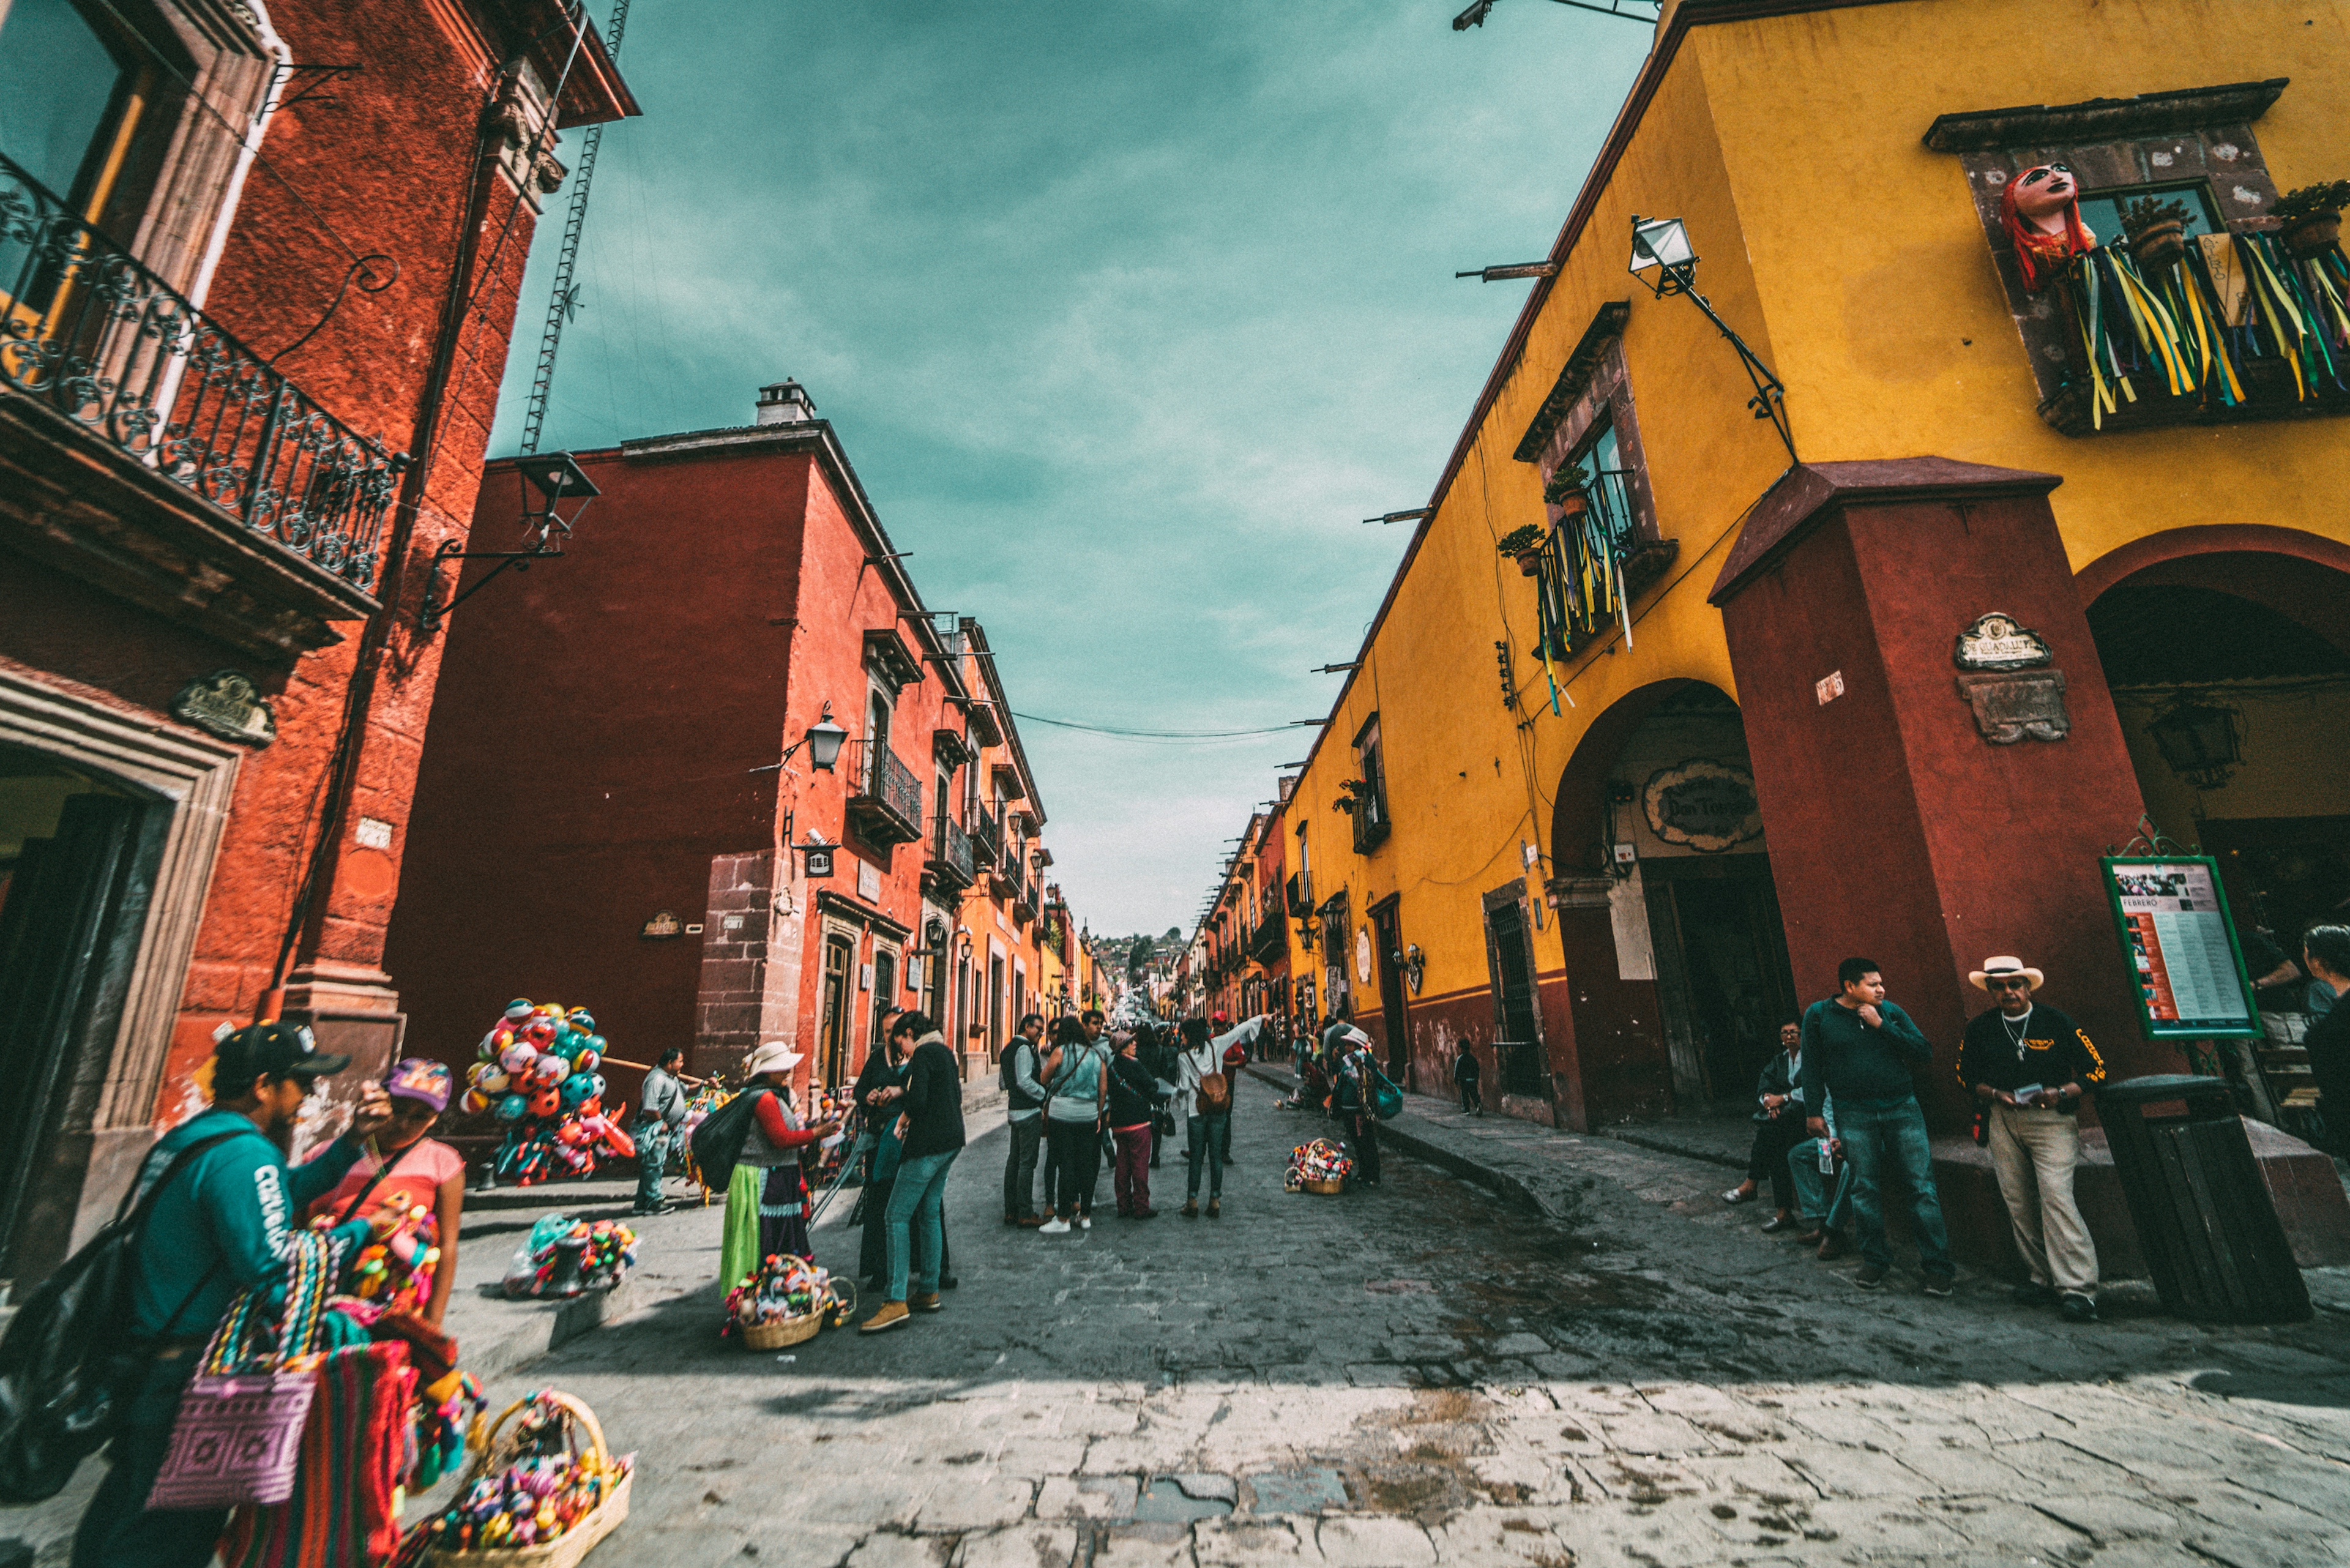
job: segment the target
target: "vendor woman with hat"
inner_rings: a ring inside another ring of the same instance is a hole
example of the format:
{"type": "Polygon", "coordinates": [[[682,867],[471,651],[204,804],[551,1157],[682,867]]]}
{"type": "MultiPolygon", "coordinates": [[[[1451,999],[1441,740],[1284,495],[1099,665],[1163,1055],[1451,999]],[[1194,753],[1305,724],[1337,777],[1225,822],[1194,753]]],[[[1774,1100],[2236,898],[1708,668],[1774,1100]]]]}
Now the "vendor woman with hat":
{"type": "Polygon", "coordinates": [[[804,1125],[793,1099],[788,1078],[805,1056],[779,1040],[763,1045],[745,1062],[746,1095],[757,1095],[752,1123],[729,1184],[722,1249],[721,1279],[731,1283],[754,1272],[765,1258],[787,1252],[806,1258],[812,1254],[806,1222],[806,1191],[800,1167],[800,1149],[830,1135],[837,1125],[832,1119],[804,1125]]]}
{"type": "Polygon", "coordinates": [[[2015,1241],[2031,1276],[2016,1295],[2023,1304],[2056,1304],[2069,1322],[2095,1322],[2098,1265],[2095,1247],[2073,1195],[2080,1147],[2076,1110],[2088,1087],[2105,1080],[2105,1064],[2087,1035],[2069,1016],[2036,998],[2045,975],[2012,955],[1990,957],[1969,979],[1993,997],[1998,1005],[1970,1021],[1963,1033],[1957,1064],[1958,1077],[1982,1111],[1998,1184],[2010,1213],[2015,1241]]]}
{"type": "Polygon", "coordinates": [[[403,1232],[410,1255],[418,1259],[403,1284],[382,1298],[390,1307],[415,1311],[437,1330],[442,1324],[454,1279],[466,1171],[464,1158],[450,1146],[427,1136],[447,1106],[453,1086],[450,1068],[439,1062],[411,1057],[398,1062],[384,1081],[391,1116],[331,1193],[311,1207],[310,1217],[327,1216],[338,1224],[357,1219],[371,1220],[376,1237],[390,1239],[403,1232]],[[422,1222],[411,1218],[420,1207],[428,1212],[422,1222]]]}

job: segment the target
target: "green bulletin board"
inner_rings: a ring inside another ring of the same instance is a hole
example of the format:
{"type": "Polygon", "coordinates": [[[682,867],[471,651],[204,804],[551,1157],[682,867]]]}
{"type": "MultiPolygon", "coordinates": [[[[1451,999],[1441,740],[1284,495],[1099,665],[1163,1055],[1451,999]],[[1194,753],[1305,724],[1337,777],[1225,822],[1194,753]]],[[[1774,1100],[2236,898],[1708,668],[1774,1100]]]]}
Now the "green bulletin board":
{"type": "Polygon", "coordinates": [[[2132,978],[2143,1028],[2151,1041],[2257,1037],[2263,1033],[2214,857],[2147,855],[2102,857],[2101,871],[2132,978]]]}

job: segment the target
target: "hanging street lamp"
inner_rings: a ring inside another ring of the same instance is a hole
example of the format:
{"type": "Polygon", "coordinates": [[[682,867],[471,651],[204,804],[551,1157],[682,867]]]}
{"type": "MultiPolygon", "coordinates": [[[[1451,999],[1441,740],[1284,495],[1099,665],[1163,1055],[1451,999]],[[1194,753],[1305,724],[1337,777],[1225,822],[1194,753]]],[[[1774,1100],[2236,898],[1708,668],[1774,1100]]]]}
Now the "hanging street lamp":
{"type": "Polygon", "coordinates": [[[1784,445],[1792,463],[1799,462],[1783,407],[1784,386],[1694,287],[1694,275],[1698,260],[1684,224],[1679,218],[1646,219],[1632,215],[1632,250],[1627,270],[1638,277],[1654,267],[1655,278],[1643,278],[1659,300],[1672,295],[1685,295],[1705,314],[1736,351],[1755,390],[1747,404],[1757,420],[1770,420],[1784,445]]]}

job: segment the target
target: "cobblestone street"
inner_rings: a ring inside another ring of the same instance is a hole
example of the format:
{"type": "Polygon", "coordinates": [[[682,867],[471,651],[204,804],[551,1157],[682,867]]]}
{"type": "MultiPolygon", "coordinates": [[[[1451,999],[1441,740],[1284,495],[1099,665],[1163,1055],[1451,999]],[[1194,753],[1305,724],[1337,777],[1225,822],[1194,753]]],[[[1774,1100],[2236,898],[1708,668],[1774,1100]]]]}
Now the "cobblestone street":
{"type": "MultiPolygon", "coordinates": [[[[1053,1239],[1000,1225],[1001,1125],[979,1116],[948,1190],[958,1288],[942,1314],[871,1340],[837,1330],[777,1356],[718,1342],[715,1285],[573,1345],[507,1383],[555,1383],[589,1400],[619,1447],[642,1455],[632,1520],[596,1554],[599,1564],[982,1564],[2025,1563],[2309,1564],[2350,1561],[2350,1376],[2343,1281],[2313,1274],[2318,1318],[2293,1329],[2209,1331],[2158,1316],[2144,1286],[2109,1293],[2109,1322],[2079,1329],[2012,1305],[1998,1282],[1966,1275],[1954,1301],[1928,1301],[1903,1274],[1875,1296],[1719,1203],[1719,1168],[1597,1139],[1577,1141],[1584,1174],[1565,1223],[1541,1219],[1421,1162],[1390,1156],[1384,1187],[1330,1199],[1281,1192],[1286,1149],[1319,1127],[1246,1084],[1222,1219],[1180,1220],[1180,1163],[1155,1171],[1156,1223],[1100,1217],[1090,1233],[1053,1239]]],[[[673,1277],[717,1241],[715,1210],[663,1229],[660,1267],[673,1277]]],[[[818,1232],[819,1262],[852,1265],[855,1236],[832,1219],[818,1232]]]]}

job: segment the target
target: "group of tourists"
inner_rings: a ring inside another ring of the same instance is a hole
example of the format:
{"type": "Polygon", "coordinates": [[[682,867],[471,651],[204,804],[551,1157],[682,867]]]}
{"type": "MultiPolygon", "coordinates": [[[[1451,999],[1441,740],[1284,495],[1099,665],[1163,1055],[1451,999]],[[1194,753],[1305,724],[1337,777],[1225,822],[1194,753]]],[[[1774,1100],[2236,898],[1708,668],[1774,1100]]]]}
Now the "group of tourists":
{"type": "MultiPolygon", "coordinates": [[[[1877,961],[1855,956],[1838,966],[1839,992],[1781,1026],[1781,1050],[1763,1069],[1756,1088],[1755,1132],[1746,1179],[1723,1196],[1731,1204],[1752,1201],[1767,1179],[1777,1211],[1762,1231],[1787,1233],[1827,1261],[1852,1250],[1844,1227],[1850,1221],[1863,1262],[1854,1282],[1865,1290],[1881,1287],[1892,1267],[1883,1211],[1889,1190],[1905,1192],[1926,1295],[1950,1296],[1956,1274],[1911,1070],[1930,1064],[1934,1049],[1910,1016],[1890,999],[1877,961]]],[[[2080,1153],[2078,1106],[2106,1073],[2095,1044],[2073,1019],[2038,996],[2046,975],[2011,955],[1989,958],[1969,979],[1996,1004],[1968,1023],[1957,1052],[1956,1077],[1977,1106],[1976,1137],[1988,1149],[2029,1281],[2016,1291],[2021,1303],[2056,1306],[2069,1322],[2095,1321],[2098,1267],[2095,1247],[2073,1194],[2080,1153]]]]}
{"type": "Polygon", "coordinates": [[[1180,1124],[1187,1176],[1182,1218],[1222,1217],[1224,1167],[1230,1163],[1234,1078],[1266,1026],[1262,1015],[1232,1026],[1228,1018],[1188,1019],[1174,1026],[1146,1019],[1111,1033],[1100,1010],[1061,1019],[1048,1038],[1042,1015],[1027,1014],[1003,1054],[1002,1072],[1011,1136],[1003,1179],[1003,1222],[1055,1236],[1090,1229],[1101,1164],[1106,1157],[1113,1163],[1112,1192],[1118,1217],[1142,1221],[1157,1218],[1149,1176],[1180,1124]],[[1043,1188],[1041,1205],[1035,1196],[1040,1148],[1043,1188]],[[1203,1211],[1200,1203],[1203,1178],[1208,1199],[1203,1211]]]}

